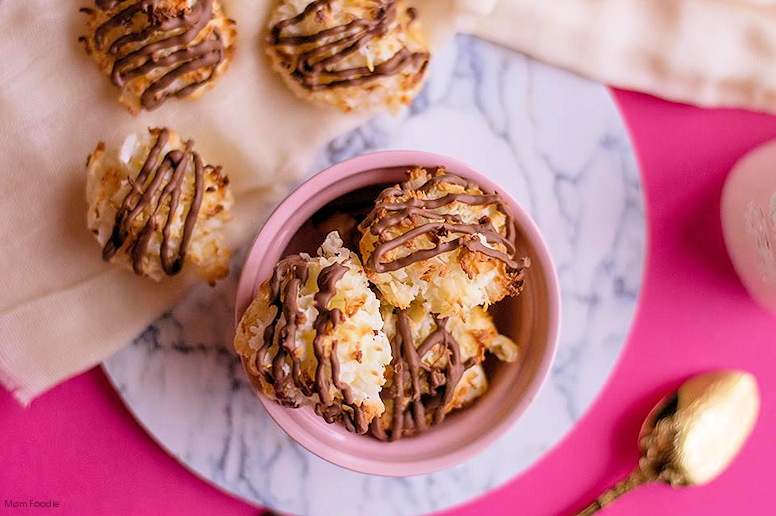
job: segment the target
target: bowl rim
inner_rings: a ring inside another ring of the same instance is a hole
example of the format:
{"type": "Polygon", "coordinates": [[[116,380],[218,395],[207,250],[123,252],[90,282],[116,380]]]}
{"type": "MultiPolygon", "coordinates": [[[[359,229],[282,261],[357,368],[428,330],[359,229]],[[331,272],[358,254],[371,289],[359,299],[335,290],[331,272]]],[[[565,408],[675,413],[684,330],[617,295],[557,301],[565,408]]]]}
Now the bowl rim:
{"type": "Polygon", "coordinates": [[[433,473],[459,464],[475,456],[492,444],[514,425],[534,400],[547,379],[557,351],[561,316],[561,299],[557,271],[545,241],[533,219],[511,195],[489,178],[472,167],[456,159],[430,152],[411,150],[391,150],[366,153],[334,164],[315,174],[298,186],[275,207],[258,232],[245,257],[235,296],[235,329],[252,298],[261,261],[254,258],[255,253],[264,253],[262,244],[272,240],[280,232],[287,221],[283,214],[289,205],[298,206],[313,198],[317,192],[359,173],[375,169],[420,166],[431,167],[442,166],[456,173],[461,173],[486,188],[499,193],[515,213],[521,229],[533,244],[534,250],[542,264],[543,279],[546,283],[549,309],[547,320],[548,332],[547,343],[535,374],[530,380],[525,393],[508,415],[481,437],[441,456],[419,459],[411,462],[389,463],[335,452],[327,447],[319,447],[319,441],[295,424],[290,424],[285,411],[298,410],[282,406],[268,398],[251,384],[260,402],[274,422],[298,444],[315,455],[332,464],[360,473],[390,477],[403,477],[433,473]]]}

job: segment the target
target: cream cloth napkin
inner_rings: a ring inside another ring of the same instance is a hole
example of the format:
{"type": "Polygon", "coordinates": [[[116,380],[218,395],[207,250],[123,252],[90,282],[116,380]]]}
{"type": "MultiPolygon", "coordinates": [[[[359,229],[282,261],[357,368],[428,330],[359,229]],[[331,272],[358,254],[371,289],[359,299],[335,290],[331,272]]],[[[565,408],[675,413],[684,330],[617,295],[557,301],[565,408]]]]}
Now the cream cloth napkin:
{"type": "MultiPolygon", "coordinates": [[[[236,246],[246,241],[291,181],[305,171],[315,151],[333,137],[357,126],[364,118],[311,108],[295,99],[269,70],[259,44],[269,0],[224,0],[229,13],[238,23],[237,53],[229,71],[217,81],[214,89],[195,102],[169,102],[156,111],[132,117],[116,102],[116,93],[76,43],[84,23],[77,10],[81,3],[44,0],[0,0],[0,263],[0,381],[24,404],[50,387],[95,365],[126,344],[184,293],[191,280],[184,276],[158,285],[102,263],[98,247],[85,227],[84,168],[86,156],[100,139],[117,145],[126,134],[165,124],[196,140],[201,153],[211,162],[222,164],[232,179],[237,201],[230,237],[236,246]]],[[[773,7],[714,0],[492,0],[416,0],[434,48],[448,40],[456,29],[463,29],[606,82],[696,103],[746,106],[776,110],[776,12],[773,7]]]]}
{"type": "MultiPolygon", "coordinates": [[[[677,101],[706,106],[742,107],[776,112],[776,0],[500,0],[488,16],[464,15],[458,21],[458,29],[495,41],[548,63],[563,67],[610,85],[646,92],[677,101]]],[[[478,0],[461,0],[462,3],[477,3],[478,0]]],[[[494,0],[482,0],[491,5],[494,0]]]]}

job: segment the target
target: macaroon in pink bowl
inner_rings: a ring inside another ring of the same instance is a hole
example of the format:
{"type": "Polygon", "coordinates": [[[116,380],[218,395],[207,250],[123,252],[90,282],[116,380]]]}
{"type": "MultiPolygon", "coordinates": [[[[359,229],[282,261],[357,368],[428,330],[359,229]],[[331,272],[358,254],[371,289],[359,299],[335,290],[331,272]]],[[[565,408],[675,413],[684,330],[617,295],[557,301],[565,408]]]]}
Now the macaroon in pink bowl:
{"type": "Polygon", "coordinates": [[[525,290],[517,297],[505,299],[490,308],[499,330],[517,343],[521,351],[520,360],[512,363],[495,361],[487,367],[489,387],[486,393],[469,407],[450,415],[441,423],[420,434],[391,442],[379,441],[369,436],[349,433],[343,425],[326,423],[311,407],[288,408],[266,397],[254,386],[258,398],[271,417],[296,442],[314,454],[336,465],[361,473],[393,477],[427,474],[457,465],[483,450],[511,427],[534,400],[550,369],[555,354],[559,329],[560,297],[556,272],[545,243],[531,218],[512,198],[486,177],[465,164],[444,156],[418,151],[387,151],[367,154],[341,162],[319,173],[301,185],[278,206],[260,231],[245,261],[236,296],[236,318],[238,322],[255,296],[260,285],[270,277],[277,262],[285,256],[299,252],[314,253],[325,235],[316,233],[311,222],[316,215],[335,206],[341,209],[358,200],[359,191],[377,192],[382,187],[401,182],[407,169],[413,167],[444,167],[450,172],[470,180],[487,190],[498,192],[511,209],[515,218],[519,249],[532,260],[525,279],[525,290]]]}

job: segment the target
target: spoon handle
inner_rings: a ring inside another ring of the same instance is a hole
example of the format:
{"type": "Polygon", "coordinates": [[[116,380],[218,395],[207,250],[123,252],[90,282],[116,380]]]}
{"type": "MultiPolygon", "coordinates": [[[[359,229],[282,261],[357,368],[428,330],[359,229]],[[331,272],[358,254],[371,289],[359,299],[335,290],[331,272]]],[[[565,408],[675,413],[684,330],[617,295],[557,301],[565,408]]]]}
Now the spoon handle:
{"type": "Polygon", "coordinates": [[[640,467],[633,471],[625,478],[603,493],[593,502],[574,516],[590,516],[597,512],[626,493],[646,483],[653,481],[654,479],[644,472],[640,467]]]}

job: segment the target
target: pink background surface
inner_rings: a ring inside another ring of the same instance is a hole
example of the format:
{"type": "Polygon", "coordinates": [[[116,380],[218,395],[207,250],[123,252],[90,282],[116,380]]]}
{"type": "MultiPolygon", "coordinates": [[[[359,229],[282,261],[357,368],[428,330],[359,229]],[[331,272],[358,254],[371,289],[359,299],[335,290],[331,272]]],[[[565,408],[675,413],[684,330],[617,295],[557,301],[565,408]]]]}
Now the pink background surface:
{"type": "MultiPolygon", "coordinates": [[[[569,436],[526,473],[484,497],[444,514],[451,516],[529,514],[533,516],[570,515],[634,466],[638,455],[636,442],[639,426],[654,401],[692,374],[718,368],[743,368],[757,375],[762,393],[762,413],[753,434],[737,460],[723,476],[706,487],[675,490],[662,486],[647,486],[609,507],[607,515],[771,515],[776,511],[776,490],[773,486],[776,451],[776,412],[772,404],[776,393],[776,316],[767,313],[752,302],[734,273],[724,248],[719,220],[719,198],[724,179],[735,161],[751,148],[776,136],[776,117],[730,110],[701,110],[630,92],[616,93],[632,131],[641,162],[649,210],[650,249],[641,307],[623,356],[603,392],[569,436]]],[[[25,410],[18,407],[8,394],[0,389],[0,515],[53,511],[61,515],[121,514],[126,515],[184,514],[188,516],[255,515],[262,512],[215,490],[186,471],[152,442],[123,406],[100,369],[95,369],[54,389],[25,410]],[[59,509],[6,509],[5,500],[57,500],[59,509]]]]}

